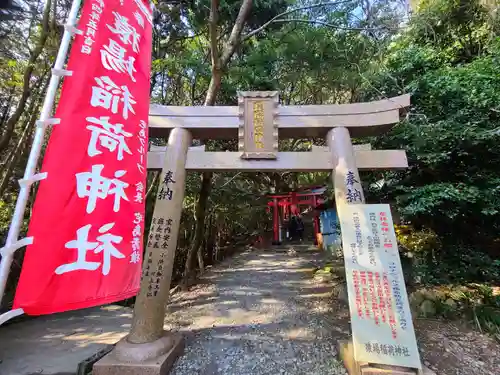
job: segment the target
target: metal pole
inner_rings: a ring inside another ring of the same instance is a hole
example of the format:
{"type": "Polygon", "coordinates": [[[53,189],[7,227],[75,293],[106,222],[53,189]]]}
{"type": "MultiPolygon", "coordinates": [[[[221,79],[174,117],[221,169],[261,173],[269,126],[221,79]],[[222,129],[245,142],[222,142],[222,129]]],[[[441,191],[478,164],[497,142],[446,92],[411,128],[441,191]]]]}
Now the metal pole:
{"type": "Polygon", "coordinates": [[[72,35],[76,32],[75,25],[82,0],[73,0],[60,46],[54,66],[46,95],[37,125],[33,142],[26,167],[23,180],[20,181],[20,189],[5,246],[2,250],[2,258],[0,262],[0,305],[4,295],[8,277],[13,259],[14,252],[19,248],[26,244],[26,242],[19,244],[18,238],[30,192],[31,184],[37,179],[34,179],[44,139],[46,125],[56,124],[58,122],[49,122],[51,115],[61,76],[71,74],[64,70],[64,66],[71,41],[72,35]]]}

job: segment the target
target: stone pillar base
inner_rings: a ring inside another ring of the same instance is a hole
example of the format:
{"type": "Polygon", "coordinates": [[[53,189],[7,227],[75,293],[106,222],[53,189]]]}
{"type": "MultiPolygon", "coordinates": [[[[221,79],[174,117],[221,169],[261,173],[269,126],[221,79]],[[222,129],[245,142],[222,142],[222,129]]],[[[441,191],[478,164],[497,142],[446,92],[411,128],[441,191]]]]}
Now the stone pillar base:
{"type": "Polygon", "coordinates": [[[424,367],[422,372],[421,370],[395,366],[390,366],[366,363],[362,362],[356,362],[354,358],[354,352],[352,342],[345,340],[339,341],[339,355],[349,375],[429,375],[433,374],[424,367]]]}
{"type": "Polygon", "coordinates": [[[184,349],[184,340],[181,334],[169,332],[164,332],[164,335],[159,339],[151,343],[141,344],[134,344],[126,341],[126,337],[116,344],[116,348],[100,360],[94,364],[92,375],[167,375],[170,371],[177,358],[181,355],[184,349]]]}

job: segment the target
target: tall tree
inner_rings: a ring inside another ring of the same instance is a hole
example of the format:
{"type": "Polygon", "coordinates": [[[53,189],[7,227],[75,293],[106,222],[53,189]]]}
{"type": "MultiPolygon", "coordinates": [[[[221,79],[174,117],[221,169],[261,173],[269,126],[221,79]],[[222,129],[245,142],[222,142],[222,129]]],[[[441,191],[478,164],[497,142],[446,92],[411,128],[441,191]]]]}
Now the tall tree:
{"type": "Polygon", "coordinates": [[[477,0],[438,0],[422,2],[408,30],[392,45],[381,69],[368,79],[369,83],[365,88],[369,94],[364,98],[371,99],[406,92],[412,93],[412,107],[407,119],[390,134],[375,141],[383,147],[407,149],[410,167],[405,171],[375,174],[374,180],[384,182],[373,186],[372,197],[378,200],[394,200],[405,221],[424,233],[431,231],[436,232],[443,246],[427,248],[428,253],[420,254],[428,279],[455,281],[465,278],[476,280],[498,280],[500,276],[491,266],[500,256],[497,240],[500,222],[499,180],[497,166],[500,161],[500,154],[497,147],[500,127],[498,104],[500,100],[500,71],[498,66],[500,39],[487,9],[477,0]]]}
{"type": "MultiPolygon", "coordinates": [[[[206,106],[213,106],[216,101],[216,97],[220,90],[222,79],[223,71],[227,66],[237,47],[239,45],[242,32],[251,10],[252,4],[252,0],[244,0],[241,5],[238,15],[228,38],[223,44],[222,49],[219,49],[219,33],[218,29],[219,9],[219,0],[211,0],[209,25],[211,67],[211,76],[204,104],[206,106]]],[[[195,212],[195,223],[194,236],[190,247],[187,254],[187,258],[185,268],[185,276],[186,280],[190,277],[194,254],[197,253],[200,247],[205,227],[205,216],[207,203],[210,192],[212,178],[213,174],[209,172],[202,173],[202,181],[195,212]]]]}

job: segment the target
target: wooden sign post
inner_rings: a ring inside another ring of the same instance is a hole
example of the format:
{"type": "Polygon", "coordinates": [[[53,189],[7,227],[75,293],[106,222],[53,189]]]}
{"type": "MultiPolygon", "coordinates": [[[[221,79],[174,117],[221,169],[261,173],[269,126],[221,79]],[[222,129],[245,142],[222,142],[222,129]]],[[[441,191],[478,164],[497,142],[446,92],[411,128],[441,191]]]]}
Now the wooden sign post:
{"type": "Polygon", "coordinates": [[[350,375],[387,374],[395,375],[420,373],[421,366],[407,294],[389,204],[345,204],[340,207],[339,215],[340,219],[352,331],[352,348],[355,361],[351,361],[350,375]],[[389,366],[384,368],[378,365],[389,366]]]}

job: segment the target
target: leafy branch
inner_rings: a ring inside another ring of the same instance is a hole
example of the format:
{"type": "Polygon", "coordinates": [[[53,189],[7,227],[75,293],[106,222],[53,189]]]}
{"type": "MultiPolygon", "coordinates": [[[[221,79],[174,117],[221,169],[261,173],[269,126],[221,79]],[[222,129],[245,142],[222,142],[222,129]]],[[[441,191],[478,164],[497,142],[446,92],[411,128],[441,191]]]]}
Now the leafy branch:
{"type": "Polygon", "coordinates": [[[297,12],[302,10],[306,10],[321,7],[325,7],[347,3],[351,3],[353,0],[343,0],[339,1],[319,3],[305,6],[291,9],[287,11],[281,13],[272,18],[261,26],[242,37],[242,41],[246,41],[248,39],[261,32],[273,23],[278,22],[286,22],[286,19],[283,20],[282,18],[292,13],[297,12]]]}

